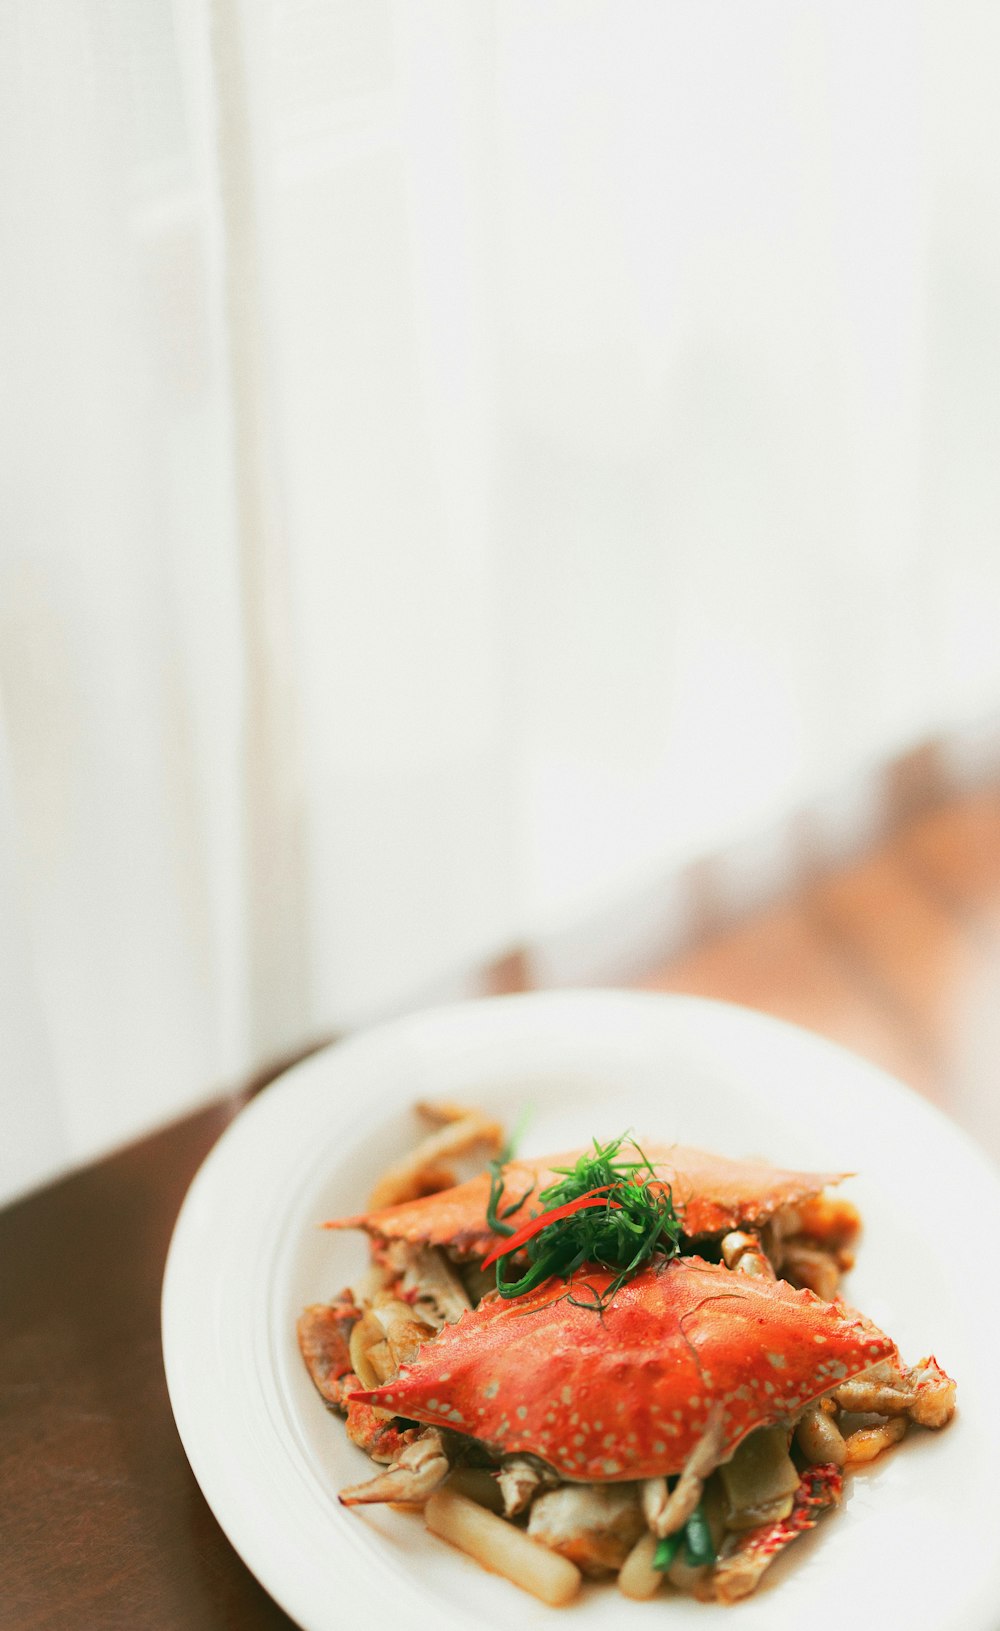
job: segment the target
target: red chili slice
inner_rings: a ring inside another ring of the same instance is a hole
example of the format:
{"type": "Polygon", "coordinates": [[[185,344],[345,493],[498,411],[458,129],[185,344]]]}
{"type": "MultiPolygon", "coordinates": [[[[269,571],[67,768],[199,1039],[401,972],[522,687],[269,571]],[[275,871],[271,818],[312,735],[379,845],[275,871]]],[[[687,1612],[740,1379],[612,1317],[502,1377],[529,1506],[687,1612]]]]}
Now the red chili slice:
{"type": "Polygon", "coordinates": [[[552,1223],[582,1210],[605,1205],[621,1210],[621,1202],[601,1197],[618,1184],[607,1184],[588,1191],[563,1205],[529,1220],[515,1234],[500,1241],[483,1261],[483,1269],[490,1267],[500,1258],[515,1251],[552,1223]]]}

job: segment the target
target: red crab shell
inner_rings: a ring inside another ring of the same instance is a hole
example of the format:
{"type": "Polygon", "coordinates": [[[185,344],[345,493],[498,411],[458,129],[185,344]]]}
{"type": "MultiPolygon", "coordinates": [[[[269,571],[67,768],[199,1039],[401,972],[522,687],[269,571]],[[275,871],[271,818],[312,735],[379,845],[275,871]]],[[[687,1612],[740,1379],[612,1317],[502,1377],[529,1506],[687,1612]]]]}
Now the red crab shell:
{"type": "MultiPolygon", "coordinates": [[[[781,1282],[743,1275],[696,1258],[682,1258],[645,1271],[623,1286],[602,1314],[570,1301],[567,1283],[551,1279],[533,1293],[510,1302],[490,1298],[423,1346],[417,1360],[380,1388],[352,1395],[409,1419],[454,1429],[483,1441],[498,1453],[529,1452],[554,1466],[564,1478],[579,1481],[630,1480],[679,1473],[704,1432],[711,1412],[721,1406],[724,1441],[719,1460],[725,1460],[752,1429],[796,1418],[807,1403],[882,1359],[897,1356],[894,1342],[861,1315],[781,1282]]],[[[571,1287],[583,1299],[608,1287],[611,1273],[579,1271],[571,1287]]]]}
{"type": "MultiPolygon", "coordinates": [[[[673,1201],[688,1239],[720,1234],[740,1226],[758,1226],[783,1206],[796,1206],[847,1175],[842,1173],[808,1173],[778,1169],[762,1161],[737,1161],[692,1147],[646,1143],[641,1146],[654,1167],[660,1184],[671,1189],[673,1201]]],[[[483,1257],[497,1240],[486,1220],[491,1175],[485,1172],[462,1184],[416,1200],[328,1222],[330,1228],[364,1228],[377,1239],[449,1247],[461,1258],[483,1257]]],[[[504,1167],[504,1187],[498,1210],[502,1212],[527,1194],[524,1208],[516,1214],[517,1220],[526,1220],[539,1193],[559,1178],[555,1168],[572,1167],[585,1151],[577,1150],[558,1155],[516,1160],[504,1167]]]]}

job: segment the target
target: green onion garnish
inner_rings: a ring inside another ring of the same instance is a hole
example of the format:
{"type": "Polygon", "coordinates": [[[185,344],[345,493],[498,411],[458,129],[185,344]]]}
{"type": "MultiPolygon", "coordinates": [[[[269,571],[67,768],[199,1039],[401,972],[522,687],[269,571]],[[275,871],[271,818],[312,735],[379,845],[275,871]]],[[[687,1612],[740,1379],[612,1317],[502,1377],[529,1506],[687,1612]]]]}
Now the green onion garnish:
{"type": "Polygon", "coordinates": [[[674,1561],[685,1532],[682,1528],[659,1540],[653,1558],[653,1566],[655,1570],[664,1571],[669,1569],[674,1561]]]}
{"type": "Polygon", "coordinates": [[[684,1530],[684,1560],[690,1566],[695,1567],[714,1563],[716,1555],[708,1523],[701,1502],[687,1520],[684,1530]]]}
{"type": "Polygon", "coordinates": [[[653,1568],[664,1572],[672,1566],[683,1540],[684,1550],[684,1560],[691,1568],[714,1563],[716,1556],[709,1527],[700,1502],[685,1524],[679,1529],[659,1540],[653,1558],[653,1568]]]}
{"type": "Polygon", "coordinates": [[[533,1180],[523,1195],[501,1212],[497,1211],[504,1189],[503,1168],[513,1160],[520,1139],[530,1118],[530,1106],[522,1112],[514,1130],[499,1153],[488,1165],[490,1176],[490,1191],[486,1214],[487,1224],[493,1233],[509,1237],[515,1233],[514,1227],[504,1221],[519,1210],[529,1198],[535,1187],[533,1180]]]}
{"type": "Polygon", "coordinates": [[[494,1232],[505,1237],[484,1260],[483,1268],[496,1264],[497,1289],[505,1299],[522,1296],[553,1274],[567,1278],[584,1264],[618,1270],[603,1295],[583,1305],[603,1310],[621,1286],[655,1255],[668,1258],[676,1254],[680,1229],[669,1186],[657,1179],[656,1171],[635,1142],[625,1134],[602,1145],[594,1139],[593,1150],[582,1155],[572,1168],[556,1169],[561,1177],[538,1195],[544,1210],[535,1213],[516,1231],[505,1221],[525,1203],[527,1195],[498,1213],[497,1207],[504,1188],[499,1157],[492,1168],[489,1220],[494,1232]],[[528,1265],[517,1279],[505,1279],[506,1260],[523,1250],[528,1265]],[[619,1152],[626,1143],[634,1149],[639,1159],[620,1159],[619,1152]]]}

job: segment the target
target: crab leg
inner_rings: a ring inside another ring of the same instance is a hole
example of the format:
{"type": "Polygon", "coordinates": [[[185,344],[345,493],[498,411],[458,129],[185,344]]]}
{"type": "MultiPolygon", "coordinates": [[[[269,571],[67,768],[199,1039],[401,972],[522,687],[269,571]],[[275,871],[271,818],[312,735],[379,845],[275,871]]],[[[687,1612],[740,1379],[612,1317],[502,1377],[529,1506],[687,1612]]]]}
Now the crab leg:
{"type": "Polygon", "coordinates": [[[805,1473],[796,1493],[791,1513],[780,1521],[751,1530],[728,1542],[715,1568],[712,1582],[719,1602],[731,1603],[750,1594],[755,1588],[762,1574],[778,1554],[800,1534],[813,1527],[822,1511],[841,1500],[842,1478],[838,1467],[829,1465],[809,1468],[805,1473]]]}
{"type": "Polygon", "coordinates": [[[399,1290],[404,1297],[412,1297],[414,1311],[436,1329],[447,1323],[453,1323],[472,1307],[466,1291],[441,1250],[433,1247],[414,1247],[396,1240],[386,1250],[386,1263],[399,1277],[399,1290]]]}
{"type": "Polygon", "coordinates": [[[765,1253],[758,1236],[744,1231],[734,1230],[725,1235],[720,1243],[723,1260],[729,1268],[768,1279],[776,1278],[773,1265],[765,1253]]]}
{"type": "Polygon", "coordinates": [[[349,1439],[379,1464],[391,1464],[418,1435],[417,1428],[403,1426],[390,1414],[353,1398],[348,1400],[346,1407],[346,1431],[349,1439]]]}
{"type": "Polygon", "coordinates": [[[362,1315],[347,1293],[339,1302],[329,1305],[312,1305],[306,1308],[299,1318],[297,1329],[299,1347],[313,1383],[328,1404],[338,1408],[343,1404],[345,1379],[349,1378],[352,1386],[356,1383],[350,1352],[350,1338],[353,1327],[362,1315]]]}
{"type": "Polygon", "coordinates": [[[511,1455],[503,1458],[497,1481],[502,1495],[504,1516],[511,1518],[525,1511],[539,1492],[555,1487],[560,1481],[553,1469],[534,1457],[526,1455],[511,1455]]]}
{"type": "Polygon", "coordinates": [[[955,1384],[931,1356],[905,1371],[887,1361],[872,1367],[865,1373],[846,1382],[834,1392],[834,1398],[842,1409],[857,1413],[874,1413],[891,1416],[907,1415],[920,1425],[935,1428],[945,1425],[954,1412],[955,1384]]]}
{"type": "Polygon", "coordinates": [[[914,1387],[915,1399],[910,1408],[911,1418],[920,1425],[932,1429],[939,1429],[950,1421],[955,1409],[956,1384],[940,1366],[933,1355],[923,1359],[907,1373],[907,1380],[914,1387]]]}
{"type": "Polygon", "coordinates": [[[647,1525],[659,1539],[676,1532],[685,1525],[701,1499],[705,1479],[719,1463],[724,1440],[723,1409],[719,1404],[710,1416],[704,1434],[689,1456],[672,1493],[668,1494],[666,1478],[646,1479],[641,1485],[641,1503],[647,1525]]]}
{"type": "Polygon", "coordinates": [[[421,1505],[444,1480],[452,1468],[440,1431],[429,1427],[401,1451],[397,1457],[386,1469],[365,1482],[349,1487],[340,1493],[340,1501],[345,1505],[393,1502],[421,1505]]]}
{"type": "Polygon", "coordinates": [[[413,1318],[413,1309],[385,1291],[376,1294],[372,1304],[351,1331],[349,1349],[353,1368],[368,1386],[375,1386],[395,1375],[400,1365],[414,1359],[421,1344],[434,1335],[434,1327],[413,1318]]]}
{"type": "Polygon", "coordinates": [[[916,1399],[915,1390],[906,1388],[904,1376],[893,1367],[886,1365],[853,1379],[835,1390],[833,1397],[840,1408],[853,1413],[873,1413],[892,1416],[906,1415],[916,1399]]]}

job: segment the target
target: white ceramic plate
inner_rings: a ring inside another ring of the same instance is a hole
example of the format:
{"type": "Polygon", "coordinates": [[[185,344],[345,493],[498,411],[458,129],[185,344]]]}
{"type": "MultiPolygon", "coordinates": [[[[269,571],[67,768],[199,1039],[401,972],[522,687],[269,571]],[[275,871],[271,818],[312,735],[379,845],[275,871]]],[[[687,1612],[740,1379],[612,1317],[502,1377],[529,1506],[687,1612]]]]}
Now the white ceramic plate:
{"type": "Polygon", "coordinates": [[[360,1209],[373,1176],[414,1141],[413,1100],[433,1096],[461,1098],[514,1119],[525,1104],[535,1112],[522,1152],[539,1153],[625,1130],[706,1146],[734,1156],[761,1154],[781,1166],[857,1170],[847,1187],[865,1216],[866,1231],[848,1294],[913,1360],[931,1351],[959,1381],[959,1415],[942,1435],[916,1434],[852,1484],[846,1504],[775,1564],[758,1594],[733,1610],[675,1597],[628,1604],[608,1582],[591,1584],[563,1615],[567,1627],[643,1628],[842,1631],[844,1624],[905,1626],[908,1631],[996,1631],[1000,1624],[1000,1561],[995,1518],[1000,1442],[1000,1286],[994,1241],[1000,1182],[983,1155],[935,1110],[873,1067],[806,1033],[748,1011],[695,999],[609,991],[504,998],[414,1016],[333,1047],[292,1070],[244,1110],[208,1157],[185,1200],[169,1255],[163,1295],[164,1354],[172,1406],[194,1472],[229,1539],[264,1586],[306,1631],[337,1631],[353,1622],[439,1631],[443,1627],[550,1628],[554,1613],[426,1533],[419,1518],[376,1508],[348,1511],[337,1503],[337,1489],[366,1475],[369,1465],[313,1390],[297,1352],[293,1328],[301,1307],[337,1293],[366,1259],[362,1238],[319,1231],[319,1219],[360,1209]]]}

